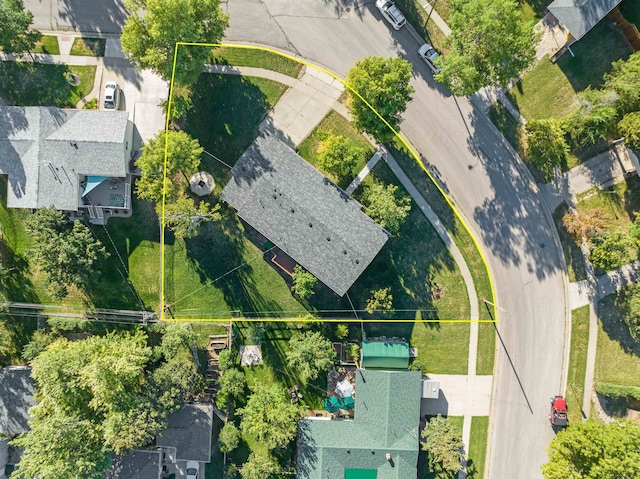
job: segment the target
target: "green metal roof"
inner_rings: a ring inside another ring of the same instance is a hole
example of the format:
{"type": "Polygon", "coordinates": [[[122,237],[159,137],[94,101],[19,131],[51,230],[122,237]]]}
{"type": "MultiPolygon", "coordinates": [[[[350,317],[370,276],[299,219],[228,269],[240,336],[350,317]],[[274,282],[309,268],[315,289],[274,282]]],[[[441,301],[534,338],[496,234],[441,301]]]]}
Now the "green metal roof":
{"type": "Polygon", "coordinates": [[[362,341],[362,367],[367,368],[394,369],[407,369],[409,361],[409,345],[405,342],[394,342],[372,341],[368,342],[362,341]]]}
{"type": "Polygon", "coordinates": [[[298,455],[297,474],[299,479],[346,479],[346,470],[359,469],[376,470],[376,479],[402,479],[416,477],[419,441],[419,426],[421,383],[421,373],[412,371],[384,371],[367,369],[358,371],[356,378],[354,420],[334,420],[307,418],[300,421],[298,440],[298,455]],[[386,459],[386,453],[391,454],[392,462],[386,459]]]}
{"type": "Polygon", "coordinates": [[[373,469],[346,469],[345,472],[344,479],[377,479],[377,470],[373,469]]]}

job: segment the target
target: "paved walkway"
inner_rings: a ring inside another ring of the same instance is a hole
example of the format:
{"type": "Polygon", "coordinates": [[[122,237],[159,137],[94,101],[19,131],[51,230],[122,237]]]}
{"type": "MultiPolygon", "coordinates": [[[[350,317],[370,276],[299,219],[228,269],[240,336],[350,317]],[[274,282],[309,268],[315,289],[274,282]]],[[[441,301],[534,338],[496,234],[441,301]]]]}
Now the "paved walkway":
{"type": "Polygon", "coordinates": [[[366,177],[373,169],[377,164],[381,158],[380,152],[378,149],[371,158],[358,174],[349,185],[345,191],[347,194],[352,195],[353,193],[366,177]]]}
{"type": "Polygon", "coordinates": [[[444,34],[446,36],[450,35],[452,31],[450,28],[433,7],[438,0],[433,0],[431,4],[425,0],[421,2],[423,8],[429,16],[429,21],[433,21],[440,29],[444,34]]]}
{"type": "Polygon", "coordinates": [[[575,206],[577,196],[595,187],[605,188],[621,181],[635,171],[633,159],[634,153],[621,143],[609,150],[588,160],[565,173],[557,176],[553,181],[541,187],[541,192],[549,208],[553,211],[564,201],[570,206],[575,206]]]}

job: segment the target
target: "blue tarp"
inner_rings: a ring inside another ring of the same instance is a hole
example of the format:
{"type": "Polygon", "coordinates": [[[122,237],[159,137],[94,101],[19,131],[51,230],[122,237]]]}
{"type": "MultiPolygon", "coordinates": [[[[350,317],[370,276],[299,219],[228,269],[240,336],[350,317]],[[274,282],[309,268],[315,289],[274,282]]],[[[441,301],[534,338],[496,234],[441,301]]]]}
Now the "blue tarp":
{"type": "Polygon", "coordinates": [[[89,192],[95,188],[103,182],[109,179],[109,177],[99,176],[87,176],[87,183],[84,189],[84,190],[83,196],[86,196],[89,192]]]}

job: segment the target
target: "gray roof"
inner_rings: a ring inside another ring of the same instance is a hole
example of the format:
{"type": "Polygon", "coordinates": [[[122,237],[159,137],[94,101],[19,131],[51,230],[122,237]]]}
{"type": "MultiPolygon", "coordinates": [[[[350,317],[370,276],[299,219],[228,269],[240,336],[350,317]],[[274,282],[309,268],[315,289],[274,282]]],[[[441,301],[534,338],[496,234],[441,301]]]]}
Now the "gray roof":
{"type": "Polygon", "coordinates": [[[161,451],[139,450],[133,450],[127,454],[114,457],[111,467],[104,473],[103,478],[108,479],[160,479],[162,471],[162,460],[161,451]]]}
{"type": "Polygon", "coordinates": [[[565,26],[576,40],[580,39],[622,1],[620,0],[554,0],[548,7],[549,11],[565,26]]]}
{"type": "Polygon", "coordinates": [[[126,177],[128,165],[125,150],[128,121],[128,113],[85,110],[61,109],[53,107],[0,107],[0,174],[8,175],[9,186],[8,197],[8,207],[35,208],[54,206],[58,209],[77,211],[79,202],[79,175],[126,177]]]}
{"type": "Polygon", "coordinates": [[[421,373],[413,371],[382,371],[366,369],[357,371],[356,378],[354,420],[320,420],[306,417],[299,423],[297,474],[298,479],[343,479],[345,469],[376,469],[378,479],[416,478],[419,443],[419,424],[421,393],[421,373]],[[386,453],[392,454],[393,467],[386,459],[386,453]]]}
{"type": "Polygon", "coordinates": [[[239,216],[340,296],[344,295],[375,257],[388,239],[389,234],[361,211],[361,205],[309,164],[284,143],[275,137],[264,133],[244,152],[232,169],[233,177],[222,192],[222,198],[236,209],[239,216]]]}
{"type": "Polygon", "coordinates": [[[36,404],[33,396],[35,391],[35,382],[30,376],[31,368],[22,366],[10,366],[0,369],[0,434],[11,435],[17,435],[29,430],[28,421],[30,417],[28,409],[36,404]]]}
{"type": "Polygon", "coordinates": [[[190,460],[210,463],[213,416],[213,406],[209,404],[185,404],[182,408],[169,415],[167,428],[156,437],[156,445],[163,447],[176,447],[176,459],[186,461],[190,460]]]}

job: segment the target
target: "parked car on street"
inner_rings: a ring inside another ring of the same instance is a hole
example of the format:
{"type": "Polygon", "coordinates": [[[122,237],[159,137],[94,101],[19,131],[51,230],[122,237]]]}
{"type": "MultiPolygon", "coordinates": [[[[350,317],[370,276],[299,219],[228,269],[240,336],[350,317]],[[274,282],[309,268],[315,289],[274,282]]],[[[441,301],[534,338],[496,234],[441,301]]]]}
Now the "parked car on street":
{"type": "Polygon", "coordinates": [[[554,430],[557,431],[567,426],[568,424],[568,417],[566,400],[560,395],[551,398],[551,410],[549,415],[549,419],[554,430]]]}
{"type": "Polygon", "coordinates": [[[395,30],[400,30],[401,27],[405,25],[406,21],[405,17],[392,0],[376,0],[376,6],[380,12],[383,17],[388,21],[395,30]]]}
{"type": "Polygon", "coordinates": [[[435,62],[440,56],[438,52],[429,44],[425,43],[418,49],[418,53],[420,57],[424,60],[427,65],[432,71],[435,75],[440,72],[440,68],[436,66],[435,62]]]}
{"type": "Polygon", "coordinates": [[[104,95],[104,108],[108,109],[119,110],[119,103],[120,91],[117,83],[113,82],[107,82],[105,86],[104,95]]]}

